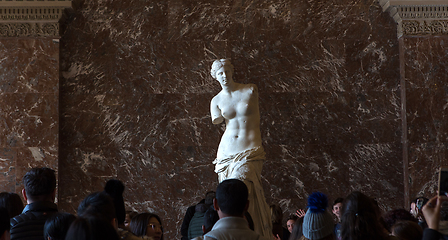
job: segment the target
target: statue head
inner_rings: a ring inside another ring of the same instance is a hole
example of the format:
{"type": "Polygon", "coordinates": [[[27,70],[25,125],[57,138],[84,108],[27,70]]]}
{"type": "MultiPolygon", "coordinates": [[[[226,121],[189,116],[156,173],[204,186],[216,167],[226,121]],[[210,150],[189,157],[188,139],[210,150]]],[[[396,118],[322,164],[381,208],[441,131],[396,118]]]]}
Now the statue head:
{"type": "Polygon", "coordinates": [[[215,80],[216,78],[216,72],[220,69],[225,66],[228,66],[231,70],[233,75],[234,70],[234,66],[231,64],[230,59],[218,59],[220,60],[215,60],[212,65],[211,70],[211,75],[215,80]]]}

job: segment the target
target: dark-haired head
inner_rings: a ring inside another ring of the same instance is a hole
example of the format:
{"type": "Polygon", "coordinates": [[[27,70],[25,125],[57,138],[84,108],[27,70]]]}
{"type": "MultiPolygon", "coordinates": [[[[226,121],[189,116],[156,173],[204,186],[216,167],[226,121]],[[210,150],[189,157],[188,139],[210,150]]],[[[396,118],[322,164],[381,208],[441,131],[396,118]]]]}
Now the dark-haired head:
{"type": "Polygon", "coordinates": [[[132,219],[134,217],[138,214],[138,212],[132,211],[126,211],[125,219],[124,224],[125,228],[128,230],[129,230],[129,226],[132,219]]]}
{"type": "Polygon", "coordinates": [[[116,217],[115,212],[115,207],[113,203],[113,199],[107,193],[103,192],[95,192],[88,195],[79,205],[77,210],[78,216],[91,215],[98,215],[105,219],[111,223],[114,222],[116,217]]]}
{"type": "Polygon", "coordinates": [[[423,236],[423,231],[421,227],[416,222],[412,221],[398,221],[391,227],[392,235],[396,236],[397,237],[401,240],[421,240],[423,236]]]}
{"type": "Polygon", "coordinates": [[[155,240],[163,240],[163,229],[161,220],[159,216],[155,214],[151,213],[140,213],[135,216],[131,221],[130,226],[130,230],[134,235],[139,236],[149,236],[153,238],[155,240]]]}
{"type": "Polygon", "coordinates": [[[332,210],[333,214],[337,217],[338,221],[339,222],[340,222],[341,216],[341,211],[343,204],[343,200],[345,199],[341,198],[337,198],[333,203],[332,210]]]}
{"type": "MultiPolygon", "coordinates": [[[[287,219],[286,226],[287,224],[287,228],[290,233],[292,233],[295,223],[299,220],[297,216],[295,214],[291,214],[287,219]]],[[[303,218],[300,218],[300,228],[302,228],[302,224],[303,218]]],[[[302,230],[300,230],[300,235],[302,235],[302,230]]]]}
{"type": "Polygon", "coordinates": [[[204,197],[205,202],[203,202],[207,205],[211,206],[213,204],[213,200],[216,196],[216,195],[215,191],[209,191],[208,193],[207,191],[205,198],[204,197]]]}
{"type": "Polygon", "coordinates": [[[385,224],[386,229],[390,232],[392,231],[391,229],[394,224],[399,221],[403,221],[405,220],[412,221],[416,223],[418,223],[418,219],[417,219],[408,211],[404,209],[393,209],[395,210],[391,210],[385,213],[383,217],[385,224]]]}
{"type": "Polygon", "coordinates": [[[76,218],[73,214],[67,213],[62,213],[62,212],[54,215],[48,219],[47,220],[44,226],[44,237],[45,239],[54,240],[64,240],[68,230],[71,224],[76,218]]]}
{"type": "Polygon", "coordinates": [[[373,199],[358,191],[354,191],[344,200],[343,205],[341,219],[341,236],[343,240],[379,240],[387,238],[387,234],[380,220],[380,211],[377,204],[375,203],[373,199]]]}
{"type": "Polygon", "coordinates": [[[125,206],[123,197],[123,193],[125,188],[124,184],[119,180],[115,179],[112,179],[107,181],[105,187],[104,186],[104,191],[112,197],[115,208],[116,216],[119,225],[124,225],[125,217],[126,213],[125,210],[125,206]]]}
{"type": "Polygon", "coordinates": [[[228,179],[221,182],[218,186],[216,192],[216,200],[215,209],[219,209],[218,214],[220,210],[224,214],[231,216],[236,216],[243,217],[244,213],[248,207],[248,189],[244,182],[240,180],[236,179],[228,179]]]}
{"type": "Polygon", "coordinates": [[[22,213],[24,206],[22,200],[18,194],[10,192],[1,192],[0,195],[0,207],[3,207],[7,209],[8,213],[11,218],[16,216],[22,213]]]}
{"type": "Polygon", "coordinates": [[[66,236],[65,240],[118,240],[120,239],[115,229],[108,221],[108,220],[98,215],[91,215],[87,214],[83,217],[79,217],[71,224],[66,236]]]}
{"type": "Polygon", "coordinates": [[[9,235],[10,225],[10,220],[9,215],[7,209],[0,207],[0,237],[4,236],[5,234],[8,235],[9,235]]]}
{"type": "Polygon", "coordinates": [[[210,231],[214,225],[219,219],[219,216],[217,212],[211,207],[205,212],[204,216],[204,220],[203,229],[204,234],[210,231]]]}
{"type": "Polygon", "coordinates": [[[21,193],[25,193],[25,197],[28,202],[41,201],[52,201],[53,203],[55,197],[56,181],[55,170],[48,168],[45,167],[41,168],[33,168],[29,171],[23,176],[22,181],[24,185],[24,191],[21,193]]]}
{"type": "Polygon", "coordinates": [[[338,197],[340,198],[335,199],[333,203],[333,206],[339,203],[343,203],[344,199],[345,198],[338,197]]]}
{"type": "Polygon", "coordinates": [[[302,226],[303,218],[301,218],[294,222],[289,240],[299,240],[303,235],[302,226]]]}
{"type": "Polygon", "coordinates": [[[276,204],[271,204],[270,207],[271,219],[272,223],[277,223],[281,224],[281,223],[283,219],[283,212],[280,206],[276,204]]]}

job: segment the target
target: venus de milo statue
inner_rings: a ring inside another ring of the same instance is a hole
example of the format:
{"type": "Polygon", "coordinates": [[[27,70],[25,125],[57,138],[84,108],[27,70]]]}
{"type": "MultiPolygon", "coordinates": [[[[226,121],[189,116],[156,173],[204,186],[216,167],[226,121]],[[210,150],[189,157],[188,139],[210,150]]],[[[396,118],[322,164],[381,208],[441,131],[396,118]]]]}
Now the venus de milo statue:
{"type": "Polygon", "coordinates": [[[226,127],[225,131],[222,136],[217,153],[217,157],[214,161],[215,167],[215,171],[218,175],[219,182],[231,178],[239,179],[245,182],[249,190],[249,210],[255,225],[255,231],[264,236],[271,237],[272,235],[269,208],[265,200],[264,193],[261,183],[261,174],[263,162],[265,158],[265,153],[262,144],[260,128],[260,117],[258,99],[258,92],[256,84],[243,84],[234,82],[233,79],[234,68],[229,59],[221,59],[213,62],[211,70],[211,75],[220,83],[222,90],[211,100],[210,109],[213,124],[219,124],[225,121],[226,127]]]}

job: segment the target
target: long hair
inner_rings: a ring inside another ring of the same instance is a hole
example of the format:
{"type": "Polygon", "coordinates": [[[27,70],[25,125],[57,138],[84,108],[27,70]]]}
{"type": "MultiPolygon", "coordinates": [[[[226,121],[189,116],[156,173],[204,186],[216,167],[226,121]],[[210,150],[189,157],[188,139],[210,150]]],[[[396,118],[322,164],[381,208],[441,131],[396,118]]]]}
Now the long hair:
{"type": "Polygon", "coordinates": [[[95,192],[90,194],[85,198],[80,203],[77,210],[78,216],[89,215],[93,214],[94,215],[100,215],[105,218],[110,222],[116,217],[115,208],[112,197],[105,192],[95,192]]]}
{"type": "MultiPolygon", "coordinates": [[[[0,207],[0,234],[2,235],[7,231],[9,232],[10,230],[10,220],[8,212],[6,208],[2,207],[0,207]]],[[[9,235],[9,233],[7,234],[9,235]]]]}
{"type": "Polygon", "coordinates": [[[65,240],[118,240],[120,239],[116,231],[111,223],[107,219],[100,216],[96,216],[90,215],[91,216],[80,217],[75,220],[70,226],[66,235],[65,240]]]}
{"type": "MultiPolygon", "coordinates": [[[[156,218],[160,225],[162,225],[161,219],[158,215],[151,213],[141,213],[139,214],[138,214],[134,217],[132,219],[129,226],[130,230],[134,235],[139,236],[145,236],[147,233],[147,227],[151,218],[153,217],[156,218]]],[[[161,240],[163,240],[163,227],[162,230],[162,235],[161,240]]]]}
{"type": "Polygon", "coordinates": [[[57,240],[64,240],[66,236],[68,230],[72,222],[76,221],[76,217],[72,214],[63,212],[60,212],[47,219],[44,226],[44,238],[46,239],[57,240]]]}
{"type": "Polygon", "coordinates": [[[126,212],[125,207],[123,196],[123,194],[125,187],[123,183],[119,180],[115,179],[111,179],[106,182],[105,188],[104,186],[104,191],[108,194],[113,198],[113,202],[115,209],[116,217],[119,225],[124,224],[126,212]]]}
{"type": "Polygon", "coordinates": [[[0,207],[2,207],[6,208],[10,217],[11,218],[12,218],[22,213],[24,206],[22,200],[18,194],[11,192],[1,192],[0,195],[0,207]]]}
{"type": "Polygon", "coordinates": [[[423,236],[423,231],[420,225],[419,224],[413,221],[406,220],[404,221],[399,221],[392,226],[392,234],[400,239],[405,240],[421,240],[423,236]]]}
{"type": "Polygon", "coordinates": [[[341,218],[341,234],[342,240],[381,240],[387,238],[387,233],[380,221],[380,214],[379,207],[375,204],[374,200],[360,192],[354,191],[344,200],[341,218]]]}

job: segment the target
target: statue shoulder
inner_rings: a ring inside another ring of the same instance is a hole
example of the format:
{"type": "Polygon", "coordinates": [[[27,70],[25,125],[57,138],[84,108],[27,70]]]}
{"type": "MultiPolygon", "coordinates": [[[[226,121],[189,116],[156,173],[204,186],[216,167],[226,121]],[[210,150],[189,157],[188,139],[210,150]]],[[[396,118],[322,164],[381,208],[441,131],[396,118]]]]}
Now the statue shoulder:
{"type": "Polygon", "coordinates": [[[257,85],[253,84],[248,84],[247,83],[246,88],[251,94],[258,94],[258,90],[257,85]]]}
{"type": "Polygon", "coordinates": [[[220,103],[223,96],[222,97],[222,92],[219,92],[218,94],[213,97],[210,103],[213,105],[219,105],[219,103],[220,103]]]}

